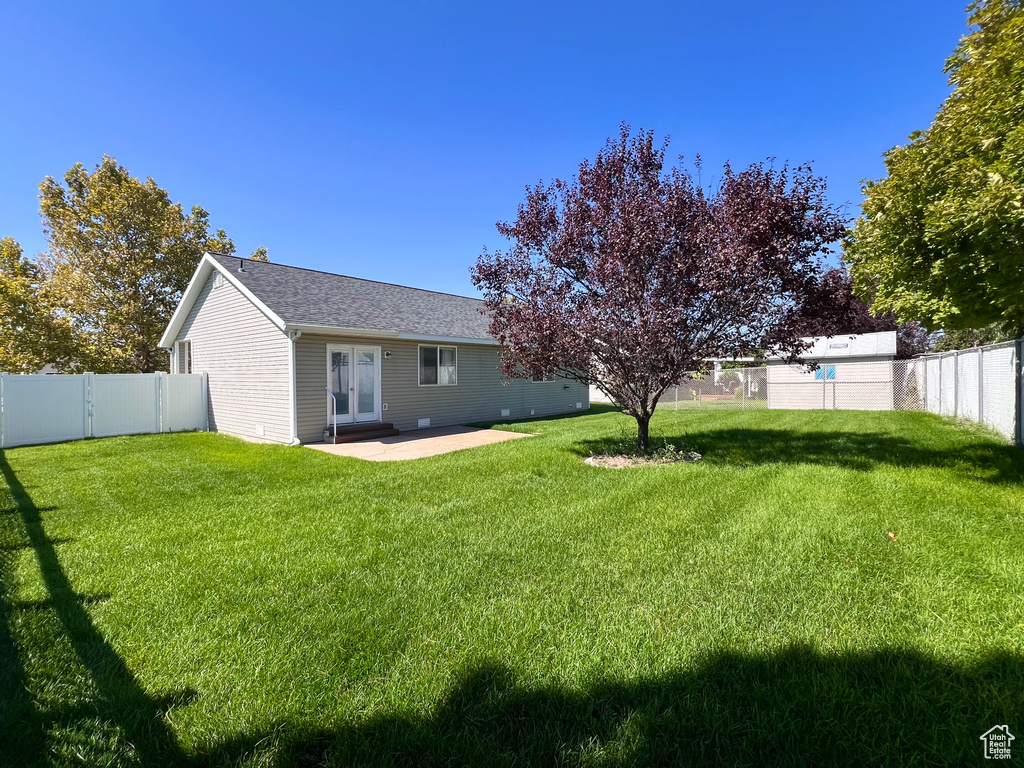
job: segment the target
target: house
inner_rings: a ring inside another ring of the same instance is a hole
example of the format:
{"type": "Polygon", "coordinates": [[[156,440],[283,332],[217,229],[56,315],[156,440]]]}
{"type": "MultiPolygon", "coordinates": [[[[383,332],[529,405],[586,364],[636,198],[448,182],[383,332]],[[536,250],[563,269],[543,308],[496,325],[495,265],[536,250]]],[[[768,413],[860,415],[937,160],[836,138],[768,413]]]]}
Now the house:
{"type": "Polygon", "coordinates": [[[767,357],[767,403],[769,408],[792,409],[823,409],[893,410],[894,404],[894,361],[896,354],[896,331],[806,338],[812,344],[801,359],[818,364],[815,370],[808,370],[806,365],[791,365],[778,358],[767,357]]]}
{"type": "Polygon", "coordinates": [[[498,370],[500,345],[488,333],[489,320],[481,312],[482,300],[243,258],[208,253],[203,256],[159,344],[171,351],[171,372],[208,374],[209,429],[261,441],[291,444],[322,441],[327,427],[373,434],[372,428],[405,430],[563,413],[589,408],[587,387],[562,377],[507,380],[498,370]]]}

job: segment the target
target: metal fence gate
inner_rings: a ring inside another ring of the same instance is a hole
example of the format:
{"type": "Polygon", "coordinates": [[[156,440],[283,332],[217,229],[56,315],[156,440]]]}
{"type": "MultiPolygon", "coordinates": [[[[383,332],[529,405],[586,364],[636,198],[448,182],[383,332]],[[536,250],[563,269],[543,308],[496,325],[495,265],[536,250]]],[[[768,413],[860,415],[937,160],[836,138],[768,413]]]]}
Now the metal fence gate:
{"type": "Polygon", "coordinates": [[[659,403],[659,407],[680,410],[689,408],[744,409],[763,409],[768,407],[766,367],[752,367],[748,368],[735,368],[705,373],[693,372],[687,373],[679,384],[666,390],[659,403]]]}

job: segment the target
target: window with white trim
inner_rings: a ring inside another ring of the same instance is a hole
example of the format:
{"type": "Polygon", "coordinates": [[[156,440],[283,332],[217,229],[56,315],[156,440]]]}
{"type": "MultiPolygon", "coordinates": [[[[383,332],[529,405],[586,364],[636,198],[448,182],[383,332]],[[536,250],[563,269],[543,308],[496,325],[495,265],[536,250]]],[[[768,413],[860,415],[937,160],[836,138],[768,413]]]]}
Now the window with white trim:
{"type": "Polygon", "coordinates": [[[182,374],[192,374],[192,363],[191,344],[190,340],[184,340],[175,342],[175,373],[182,374]]]}
{"type": "Polygon", "coordinates": [[[820,365],[815,371],[815,380],[824,380],[833,381],[836,377],[836,366],[832,364],[822,366],[820,365]]]}
{"type": "Polygon", "coordinates": [[[552,370],[543,372],[540,378],[533,377],[529,378],[532,383],[542,383],[551,382],[555,381],[555,373],[553,369],[552,370]]]}
{"type": "Polygon", "coordinates": [[[452,386],[457,384],[457,351],[455,346],[429,345],[419,345],[418,382],[420,386],[452,386]]]}

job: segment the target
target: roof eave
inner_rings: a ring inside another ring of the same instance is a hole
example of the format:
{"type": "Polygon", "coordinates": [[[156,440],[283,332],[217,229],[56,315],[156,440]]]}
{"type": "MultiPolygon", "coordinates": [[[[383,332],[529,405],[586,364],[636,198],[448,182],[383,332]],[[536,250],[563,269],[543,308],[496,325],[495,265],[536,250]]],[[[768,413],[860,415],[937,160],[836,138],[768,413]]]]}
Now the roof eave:
{"type": "Polygon", "coordinates": [[[486,338],[460,337],[413,333],[383,329],[373,329],[339,326],[334,326],[304,323],[286,323],[284,331],[300,331],[306,333],[320,333],[336,335],[355,336],[374,338],[389,338],[403,340],[423,341],[439,343],[468,344],[495,346],[499,345],[498,340],[486,338]]]}

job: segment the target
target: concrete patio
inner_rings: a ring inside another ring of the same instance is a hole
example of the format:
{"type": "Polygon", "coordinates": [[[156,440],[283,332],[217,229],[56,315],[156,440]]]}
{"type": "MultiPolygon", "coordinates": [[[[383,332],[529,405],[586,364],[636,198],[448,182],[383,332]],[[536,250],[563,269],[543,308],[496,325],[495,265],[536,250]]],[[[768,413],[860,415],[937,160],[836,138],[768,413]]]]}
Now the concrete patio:
{"type": "Polygon", "coordinates": [[[490,429],[479,429],[461,426],[416,430],[395,436],[357,442],[337,444],[323,443],[307,443],[305,447],[336,455],[352,457],[372,461],[397,461],[417,459],[532,436],[528,434],[490,429]]]}

